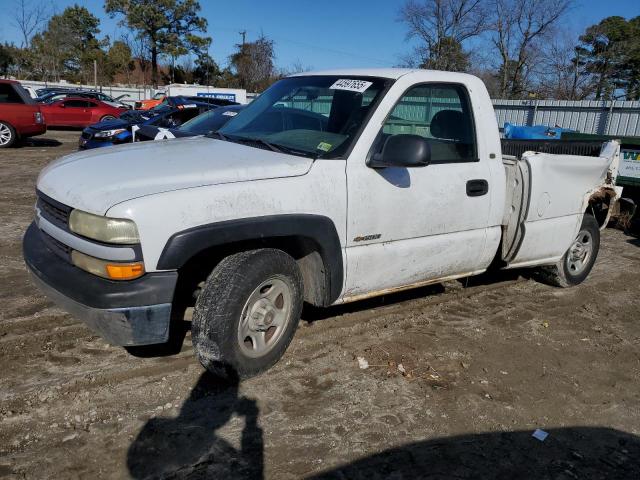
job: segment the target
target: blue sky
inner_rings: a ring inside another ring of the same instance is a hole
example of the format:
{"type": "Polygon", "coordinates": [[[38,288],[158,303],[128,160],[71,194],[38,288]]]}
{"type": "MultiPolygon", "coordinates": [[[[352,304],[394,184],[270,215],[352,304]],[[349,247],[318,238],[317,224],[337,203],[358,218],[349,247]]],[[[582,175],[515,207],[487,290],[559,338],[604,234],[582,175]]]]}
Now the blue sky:
{"type": "MultiPolygon", "coordinates": [[[[411,51],[411,44],[406,41],[404,26],[396,21],[398,10],[403,1],[399,0],[294,0],[267,1],[263,0],[200,0],[203,15],[209,22],[208,34],[214,39],[209,52],[219,64],[225,65],[227,58],[241,38],[238,32],[246,29],[248,41],[254,39],[262,32],[276,42],[276,65],[285,68],[299,62],[304,66],[319,69],[339,67],[393,66],[399,63],[401,56],[411,51]]],[[[578,33],[588,26],[607,16],[618,15],[629,18],[640,15],[640,0],[576,0],[574,8],[566,18],[563,29],[578,33]]],[[[81,3],[102,20],[102,34],[117,39],[123,30],[117,25],[117,19],[111,19],[104,13],[102,0],[54,0],[55,10],[62,11],[66,6],[81,3]]],[[[19,32],[12,24],[10,12],[15,9],[15,0],[0,0],[0,41],[13,41],[19,43],[19,32]]]]}

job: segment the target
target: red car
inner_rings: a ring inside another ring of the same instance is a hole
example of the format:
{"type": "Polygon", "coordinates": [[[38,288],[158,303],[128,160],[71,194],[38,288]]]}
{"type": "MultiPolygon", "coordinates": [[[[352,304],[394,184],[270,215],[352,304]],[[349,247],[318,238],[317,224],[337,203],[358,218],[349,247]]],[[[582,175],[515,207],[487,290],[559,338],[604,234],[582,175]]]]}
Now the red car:
{"type": "Polygon", "coordinates": [[[11,146],[18,139],[42,134],[46,132],[46,126],[39,105],[33,101],[29,94],[22,87],[19,82],[8,80],[0,80],[0,148],[5,148],[11,146]]]}
{"type": "Polygon", "coordinates": [[[61,100],[48,104],[42,104],[40,107],[47,121],[47,126],[62,126],[85,127],[94,123],[118,118],[123,112],[128,111],[126,107],[117,108],[95,99],[78,97],[68,97],[61,100]]]}

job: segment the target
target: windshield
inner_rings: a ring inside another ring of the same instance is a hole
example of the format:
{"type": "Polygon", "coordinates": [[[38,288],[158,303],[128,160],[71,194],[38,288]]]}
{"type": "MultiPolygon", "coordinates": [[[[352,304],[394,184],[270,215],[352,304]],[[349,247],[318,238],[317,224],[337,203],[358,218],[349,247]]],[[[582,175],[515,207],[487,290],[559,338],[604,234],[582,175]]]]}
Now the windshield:
{"type": "Polygon", "coordinates": [[[386,85],[390,80],[372,77],[314,76],[288,77],[275,83],[222,128],[218,132],[231,141],[254,140],[263,144],[267,142],[270,146],[309,156],[338,157],[347,151],[359,133],[362,125],[371,109],[376,105],[386,85]]]}
{"type": "Polygon", "coordinates": [[[166,96],[163,101],[149,110],[149,111],[153,111],[157,112],[163,110],[167,108],[169,104],[168,99],[166,96]]]}
{"type": "Polygon", "coordinates": [[[241,108],[234,107],[212,109],[184,123],[180,128],[181,131],[197,134],[205,134],[218,130],[239,112],[241,108]]]}

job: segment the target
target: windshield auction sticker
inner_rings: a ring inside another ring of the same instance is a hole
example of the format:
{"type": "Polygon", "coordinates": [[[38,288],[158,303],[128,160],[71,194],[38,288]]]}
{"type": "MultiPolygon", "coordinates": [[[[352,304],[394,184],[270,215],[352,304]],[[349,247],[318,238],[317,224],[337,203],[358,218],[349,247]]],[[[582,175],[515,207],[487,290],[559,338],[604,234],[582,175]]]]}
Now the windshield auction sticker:
{"type": "Polygon", "coordinates": [[[344,90],[356,92],[361,93],[365,91],[368,87],[372,85],[372,82],[360,80],[352,79],[340,79],[328,88],[338,90],[344,90]]]}

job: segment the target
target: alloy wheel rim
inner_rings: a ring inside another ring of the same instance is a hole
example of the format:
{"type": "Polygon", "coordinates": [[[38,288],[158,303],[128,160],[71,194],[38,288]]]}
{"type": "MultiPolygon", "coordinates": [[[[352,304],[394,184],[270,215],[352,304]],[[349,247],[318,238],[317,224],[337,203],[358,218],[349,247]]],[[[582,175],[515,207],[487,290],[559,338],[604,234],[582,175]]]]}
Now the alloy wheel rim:
{"type": "Polygon", "coordinates": [[[290,323],[293,300],[293,289],[289,280],[285,276],[275,275],[262,282],[253,290],[243,308],[240,320],[238,324],[238,340],[241,351],[249,357],[256,358],[262,357],[272,350],[279,342],[290,323]]]}
{"type": "Polygon", "coordinates": [[[581,230],[574,241],[569,250],[566,260],[566,266],[568,271],[573,275],[580,275],[588,265],[592,255],[593,249],[593,235],[587,230],[581,230]]]}
{"type": "Polygon", "coordinates": [[[8,144],[11,140],[11,132],[8,126],[4,124],[0,123],[0,145],[4,145],[8,144]]]}

